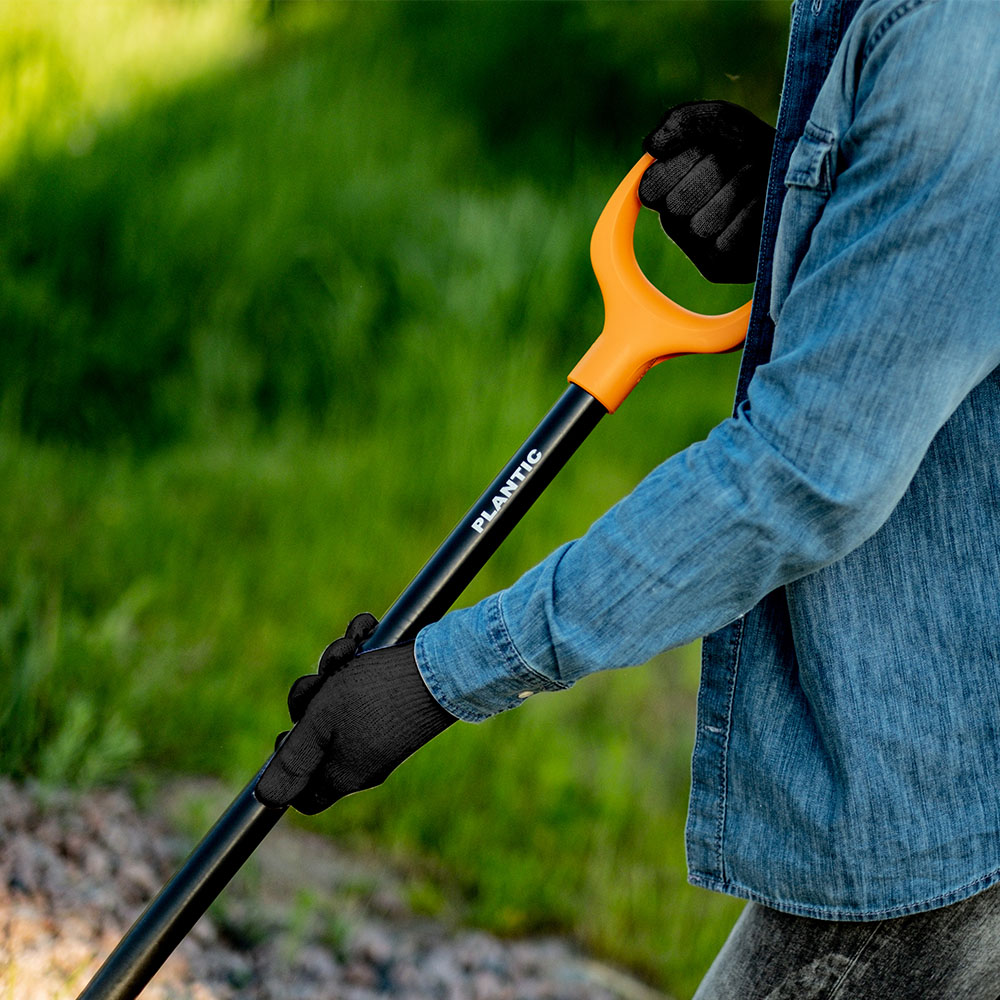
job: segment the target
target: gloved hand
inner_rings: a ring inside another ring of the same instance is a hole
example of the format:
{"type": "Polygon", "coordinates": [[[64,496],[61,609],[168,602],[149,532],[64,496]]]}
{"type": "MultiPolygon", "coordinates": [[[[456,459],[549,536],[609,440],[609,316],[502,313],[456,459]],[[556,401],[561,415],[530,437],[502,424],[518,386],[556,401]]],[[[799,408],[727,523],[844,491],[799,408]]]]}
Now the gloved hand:
{"type": "Polygon", "coordinates": [[[743,107],[724,101],[697,101],[680,104],[669,110],[643,142],[643,149],[658,160],[645,171],[638,190],[641,203],[659,213],[662,228],[710,282],[741,283],[754,281],[763,216],[764,200],[775,130],[743,107]]]}
{"type": "Polygon", "coordinates": [[[321,656],[317,673],[296,679],[289,693],[288,706],[295,729],[278,737],[277,750],[255,786],[255,795],[262,804],[273,807],[292,805],[305,814],[316,814],[347,794],[378,785],[406,758],[457,720],[431,696],[418,671],[411,642],[356,654],[358,648],[377,626],[377,620],[368,613],[353,618],[344,637],[331,643],[321,656]]]}

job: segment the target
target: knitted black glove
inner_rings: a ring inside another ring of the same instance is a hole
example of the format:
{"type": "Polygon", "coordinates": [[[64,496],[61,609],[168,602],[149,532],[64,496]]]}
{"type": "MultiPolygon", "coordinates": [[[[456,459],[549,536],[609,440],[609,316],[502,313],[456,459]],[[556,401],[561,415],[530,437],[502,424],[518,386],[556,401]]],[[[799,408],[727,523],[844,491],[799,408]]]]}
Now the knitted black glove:
{"type": "Polygon", "coordinates": [[[457,720],[433,699],[418,671],[411,642],[357,654],[357,649],[378,625],[374,617],[366,613],[353,618],[344,637],[333,642],[322,654],[317,673],[299,678],[289,691],[288,706],[295,729],[278,737],[276,752],[255,787],[255,796],[266,806],[277,807],[292,804],[301,812],[315,815],[346,794],[379,785],[402,761],[457,720]]]}
{"type": "Polygon", "coordinates": [[[638,190],[642,204],[658,212],[663,229],[710,282],[743,283],[754,281],[762,223],[765,193],[775,130],[743,107],[724,101],[698,101],[679,104],[666,113],[657,128],[644,139],[643,149],[658,159],[645,171],[638,190]]]}

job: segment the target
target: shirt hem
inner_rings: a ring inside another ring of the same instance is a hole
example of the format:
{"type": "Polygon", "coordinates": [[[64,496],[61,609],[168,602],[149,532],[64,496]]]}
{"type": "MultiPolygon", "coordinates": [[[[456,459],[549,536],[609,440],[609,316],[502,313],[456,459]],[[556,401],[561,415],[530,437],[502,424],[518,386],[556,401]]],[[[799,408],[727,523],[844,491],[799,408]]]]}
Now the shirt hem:
{"type": "Polygon", "coordinates": [[[1000,867],[962,886],[925,899],[876,909],[860,908],[847,908],[797,902],[773,897],[731,880],[696,872],[689,872],[687,880],[691,885],[743,899],[792,915],[828,921],[858,922],[873,921],[907,916],[940,908],[965,900],[1000,882],[1000,867]]]}

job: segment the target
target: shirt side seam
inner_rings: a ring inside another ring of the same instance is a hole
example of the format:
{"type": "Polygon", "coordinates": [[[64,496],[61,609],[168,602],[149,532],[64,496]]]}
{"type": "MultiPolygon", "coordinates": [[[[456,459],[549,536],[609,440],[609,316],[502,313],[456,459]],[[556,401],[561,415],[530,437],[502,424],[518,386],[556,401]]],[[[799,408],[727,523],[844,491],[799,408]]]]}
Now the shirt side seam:
{"type": "Polygon", "coordinates": [[[719,809],[715,842],[717,862],[716,866],[723,879],[727,879],[725,864],[724,845],[728,803],[728,755],[733,723],[733,704],[735,697],[736,680],[746,621],[741,617],[730,641],[730,668],[727,686],[726,719],[726,729],[720,756],[719,772],[719,809]]]}

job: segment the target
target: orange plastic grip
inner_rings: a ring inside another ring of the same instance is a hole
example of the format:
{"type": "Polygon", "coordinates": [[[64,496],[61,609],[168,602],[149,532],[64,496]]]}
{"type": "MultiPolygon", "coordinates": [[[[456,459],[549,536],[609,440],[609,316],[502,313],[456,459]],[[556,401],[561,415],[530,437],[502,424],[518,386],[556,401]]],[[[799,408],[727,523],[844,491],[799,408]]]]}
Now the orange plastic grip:
{"type": "Polygon", "coordinates": [[[601,334],[567,378],[595,397],[612,413],[651,367],[669,357],[689,353],[717,353],[732,350],[743,342],[749,318],[750,302],[724,315],[702,315],[681,307],[659,291],[646,279],[635,258],[633,244],[634,227],[641,206],[638,196],[639,180],[654,158],[644,154],[619,185],[599,217],[591,239],[591,260],[605,303],[605,323],[601,334]]]}

